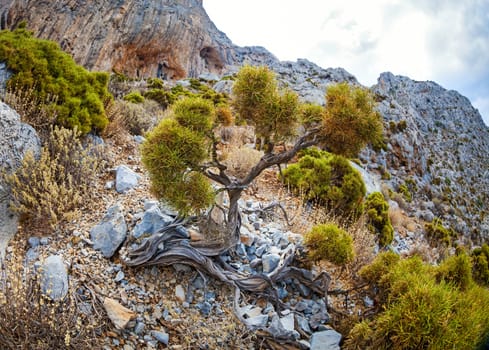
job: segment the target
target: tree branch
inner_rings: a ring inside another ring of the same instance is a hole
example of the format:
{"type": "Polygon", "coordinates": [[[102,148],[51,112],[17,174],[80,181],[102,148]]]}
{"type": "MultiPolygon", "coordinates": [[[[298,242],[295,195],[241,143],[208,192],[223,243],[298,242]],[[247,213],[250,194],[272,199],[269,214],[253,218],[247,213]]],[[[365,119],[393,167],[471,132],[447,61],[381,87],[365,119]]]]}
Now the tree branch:
{"type": "Polygon", "coordinates": [[[243,186],[247,186],[263,171],[271,166],[286,163],[292,159],[299,151],[306,148],[318,144],[318,137],[319,127],[311,130],[304,135],[300,137],[291,149],[276,154],[272,153],[268,153],[263,156],[258,163],[258,164],[253,167],[248,174],[239,184],[243,186]]]}

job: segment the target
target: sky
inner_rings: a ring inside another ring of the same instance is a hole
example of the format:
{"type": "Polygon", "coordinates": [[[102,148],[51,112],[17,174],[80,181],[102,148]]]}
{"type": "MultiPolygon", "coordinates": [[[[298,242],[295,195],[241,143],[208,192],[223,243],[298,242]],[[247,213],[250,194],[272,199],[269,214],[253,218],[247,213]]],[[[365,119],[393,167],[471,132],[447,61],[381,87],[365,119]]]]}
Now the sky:
{"type": "Polygon", "coordinates": [[[479,111],[486,124],[489,125],[489,0],[295,0],[203,0],[204,8],[214,24],[238,46],[263,46],[279,59],[293,61],[299,58],[305,58],[324,68],[333,67],[342,67],[355,76],[362,85],[369,86],[375,84],[380,73],[389,71],[396,75],[403,75],[415,80],[432,80],[449,90],[456,90],[468,98],[479,111]]]}

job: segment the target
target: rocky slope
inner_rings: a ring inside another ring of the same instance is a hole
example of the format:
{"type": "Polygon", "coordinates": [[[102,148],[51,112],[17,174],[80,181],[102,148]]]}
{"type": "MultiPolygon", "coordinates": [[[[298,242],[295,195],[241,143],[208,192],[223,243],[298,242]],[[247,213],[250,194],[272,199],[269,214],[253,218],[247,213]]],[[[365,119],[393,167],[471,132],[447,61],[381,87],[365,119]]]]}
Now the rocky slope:
{"type": "MultiPolygon", "coordinates": [[[[55,2],[26,0],[9,0],[0,6],[0,24],[2,28],[13,28],[26,19],[30,28],[41,37],[58,41],[64,49],[71,53],[80,64],[94,70],[115,70],[129,75],[142,77],[159,76],[168,79],[205,76],[207,80],[217,80],[221,77],[235,73],[243,63],[264,64],[276,71],[281,81],[299,93],[303,101],[324,104],[324,93],[328,83],[345,81],[358,85],[356,78],[341,68],[324,69],[304,59],[293,62],[281,62],[265,49],[260,47],[238,47],[217,29],[205,12],[201,0],[176,1],[172,0],[148,1],[107,0],[81,2],[77,0],[64,0],[55,2]]],[[[413,196],[413,202],[405,204],[413,216],[429,221],[437,215],[467,237],[477,238],[489,236],[488,208],[489,168],[489,133],[480,116],[467,99],[454,91],[448,91],[433,82],[419,82],[387,73],[380,75],[378,84],[372,88],[379,98],[379,110],[384,117],[389,140],[387,152],[367,151],[362,155],[368,170],[390,175],[383,181],[392,191],[399,191],[401,185],[406,185],[413,196]]],[[[230,91],[233,82],[223,79],[214,86],[219,91],[230,91]]]]}
{"type": "Polygon", "coordinates": [[[430,221],[436,216],[452,226],[457,232],[475,240],[489,238],[489,153],[489,129],[485,125],[478,111],[473,107],[468,99],[457,92],[447,90],[435,83],[414,81],[406,77],[383,73],[378,80],[378,84],[372,87],[380,100],[379,109],[385,120],[388,137],[388,150],[377,154],[370,154],[369,167],[388,172],[392,178],[384,182],[397,191],[403,183],[412,194],[412,202],[407,204],[409,209],[418,218],[430,221]]]}

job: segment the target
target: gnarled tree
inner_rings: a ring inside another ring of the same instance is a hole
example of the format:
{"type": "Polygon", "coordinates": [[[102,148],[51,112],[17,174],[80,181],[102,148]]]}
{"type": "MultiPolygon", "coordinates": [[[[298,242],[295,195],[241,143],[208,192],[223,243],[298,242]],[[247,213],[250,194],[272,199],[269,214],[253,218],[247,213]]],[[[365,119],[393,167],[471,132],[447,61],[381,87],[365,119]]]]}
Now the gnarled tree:
{"type": "MultiPolygon", "coordinates": [[[[329,107],[320,111],[317,106],[300,105],[296,94],[288,90],[280,90],[272,72],[266,68],[246,66],[239,71],[234,87],[232,106],[238,120],[254,127],[256,136],[263,141],[259,144],[265,153],[246,171],[236,172],[226,166],[227,162],[221,160],[223,143],[219,129],[234,119],[229,116],[217,115],[212,103],[198,98],[180,100],[173,105],[170,116],[147,135],[147,139],[142,147],[142,160],[150,174],[153,194],[168,202],[184,216],[206,212],[215,199],[217,191],[228,195],[227,208],[220,206],[226,214],[226,221],[220,224],[224,239],[213,242],[207,240],[191,243],[188,233],[181,229],[182,219],[177,219],[143,242],[138,248],[130,250],[125,261],[128,266],[187,264],[235,288],[235,304],[236,316],[251,329],[263,331],[265,335],[271,333],[269,328],[247,323],[239,311],[240,290],[266,295],[280,307],[279,296],[274,286],[280,281],[295,279],[322,297],[327,297],[330,279],[326,272],[315,274],[292,265],[296,248],[292,243],[284,250],[277,268],[268,273],[241,273],[221,259],[221,255],[235,246],[239,239],[241,221],[238,202],[243,192],[265,169],[289,162],[299,151],[314,145],[351,156],[367,143],[380,138],[382,129],[379,114],[374,111],[373,99],[369,93],[361,88],[342,85],[328,89],[327,96],[329,107]],[[348,115],[347,123],[335,122],[335,115],[342,120],[348,115]],[[352,138],[343,146],[342,139],[347,135],[352,138]]],[[[272,335],[274,341],[294,343],[297,348],[301,348],[293,332],[287,331],[272,335]]]]}
{"type": "Polygon", "coordinates": [[[370,92],[366,89],[343,83],[329,87],[326,93],[327,106],[320,114],[315,111],[314,118],[304,114],[311,109],[300,104],[297,94],[289,90],[280,90],[273,72],[265,67],[244,66],[239,72],[233,88],[232,106],[239,120],[253,126],[256,134],[263,142],[264,155],[241,179],[230,175],[226,166],[219,160],[218,151],[221,140],[216,130],[220,125],[212,103],[201,99],[184,99],[174,104],[171,116],[149,133],[142,149],[143,162],[150,173],[153,193],[162,199],[167,201],[183,214],[198,213],[209,207],[214,198],[210,182],[220,185],[219,191],[225,191],[229,198],[225,226],[227,240],[205,252],[209,255],[217,255],[234,246],[239,240],[240,218],[238,201],[244,191],[265,169],[288,162],[301,150],[314,145],[325,148],[335,153],[350,156],[356,155],[368,142],[376,142],[382,138],[381,116],[374,110],[375,102],[370,92]],[[292,144],[288,147],[278,149],[275,145],[286,140],[292,144]],[[298,135],[301,120],[304,131],[298,135]]]}

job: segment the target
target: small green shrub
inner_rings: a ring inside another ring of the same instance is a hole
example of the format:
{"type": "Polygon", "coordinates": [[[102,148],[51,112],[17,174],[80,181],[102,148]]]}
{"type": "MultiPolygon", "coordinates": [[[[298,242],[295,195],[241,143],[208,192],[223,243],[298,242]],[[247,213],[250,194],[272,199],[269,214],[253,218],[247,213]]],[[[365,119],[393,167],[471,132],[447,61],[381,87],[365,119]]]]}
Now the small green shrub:
{"type": "Polygon", "coordinates": [[[425,229],[428,239],[433,243],[439,243],[447,245],[450,245],[452,238],[456,237],[455,233],[452,229],[448,229],[443,226],[442,221],[438,218],[436,218],[430,223],[425,224],[425,229]]]}
{"type": "Polygon", "coordinates": [[[482,285],[489,285],[489,246],[485,242],[481,248],[475,248],[471,253],[472,262],[473,266],[473,272],[472,270],[474,280],[478,283],[482,285]]]}
{"type": "Polygon", "coordinates": [[[223,105],[216,108],[216,118],[219,123],[226,127],[229,126],[233,125],[235,120],[231,110],[228,105],[223,105]]]}
{"type": "Polygon", "coordinates": [[[0,61],[5,61],[8,67],[13,73],[7,84],[10,88],[26,90],[34,89],[36,97],[43,102],[49,96],[56,96],[56,101],[49,105],[54,109],[57,116],[57,123],[65,127],[76,128],[83,134],[93,131],[102,131],[108,123],[104,106],[113,98],[107,90],[109,75],[105,73],[95,72],[89,72],[75,63],[71,56],[61,50],[58,44],[54,42],[35,38],[30,31],[23,28],[19,28],[13,31],[4,30],[0,32],[0,61]]]}
{"type": "Polygon", "coordinates": [[[157,102],[161,105],[162,108],[166,108],[175,102],[175,98],[173,94],[171,92],[161,89],[152,89],[147,91],[143,94],[144,98],[153,100],[157,102]]]}
{"type": "Polygon", "coordinates": [[[123,97],[124,100],[133,103],[138,104],[144,102],[144,98],[139,91],[133,91],[123,97]]]}
{"type": "Polygon", "coordinates": [[[308,255],[311,260],[315,261],[326,260],[338,265],[343,265],[353,260],[354,255],[353,248],[353,241],[350,235],[345,231],[339,228],[337,225],[331,223],[329,224],[323,224],[314,226],[311,231],[304,235],[304,243],[308,250],[308,255]]]}
{"type": "Polygon", "coordinates": [[[373,233],[377,235],[379,244],[382,247],[391,244],[394,237],[394,230],[391,223],[388,211],[389,210],[389,206],[381,192],[374,192],[368,196],[365,202],[365,210],[367,217],[367,222],[369,230],[373,233]]]}
{"type": "Polygon", "coordinates": [[[401,184],[399,187],[399,193],[403,195],[404,199],[408,202],[412,202],[412,194],[408,188],[408,186],[404,184],[401,184]]]}
{"type": "Polygon", "coordinates": [[[147,80],[147,84],[148,88],[153,89],[163,89],[164,85],[164,81],[158,78],[150,78],[147,80]]]}
{"type": "Polygon", "coordinates": [[[324,115],[324,110],[322,106],[308,103],[301,105],[301,122],[305,125],[306,129],[316,125],[320,124],[323,119],[324,115]]]}
{"type": "Polygon", "coordinates": [[[459,254],[446,258],[440,265],[437,269],[436,273],[436,277],[446,282],[452,284],[458,288],[462,290],[466,290],[473,282],[472,275],[472,264],[469,256],[464,252],[460,252],[459,254]]]}
{"type": "Polygon", "coordinates": [[[77,130],[73,130],[55,127],[41,151],[40,159],[36,160],[32,153],[28,153],[24,158],[21,166],[12,174],[6,176],[6,181],[12,190],[12,209],[21,214],[21,217],[26,224],[39,227],[55,227],[59,222],[72,216],[75,210],[89,200],[91,193],[90,187],[97,175],[100,164],[97,158],[90,153],[90,149],[84,148],[79,138],[80,134],[77,130]]]}
{"type": "Polygon", "coordinates": [[[379,313],[373,318],[357,324],[350,332],[344,344],[344,349],[474,349],[485,340],[489,332],[489,291],[474,284],[453,280],[447,283],[446,278],[463,266],[462,273],[466,276],[467,258],[457,257],[439,269],[426,264],[417,256],[407,259],[391,258],[392,253],[381,253],[372,264],[362,269],[360,273],[368,282],[375,282],[373,290],[377,295],[379,313]],[[386,261],[390,262],[388,268],[384,265],[386,261]],[[438,278],[441,270],[443,278],[438,278]],[[465,285],[465,290],[459,287],[465,285]]]}
{"type": "Polygon", "coordinates": [[[210,101],[199,98],[187,98],[177,101],[173,106],[173,110],[175,119],[180,125],[193,131],[196,131],[205,135],[211,131],[215,117],[215,109],[210,101]]]}
{"type": "Polygon", "coordinates": [[[357,156],[361,149],[368,144],[372,144],[376,148],[384,148],[382,116],[374,108],[376,103],[374,96],[369,90],[343,82],[343,83],[334,84],[327,87],[325,112],[323,120],[322,134],[325,148],[333,153],[342,155],[351,158],[357,156]]]}
{"type": "Polygon", "coordinates": [[[363,201],[366,191],[361,175],[351,166],[346,158],[323,151],[315,148],[311,148],[301,153],[300,157],[297,163],[291,165],[283,171],[284,180],[285,184],[290,186],[307,200],[315,201],[333,211],[339,215],[351,215],[355,216],[362,212],[363,201]]]}

